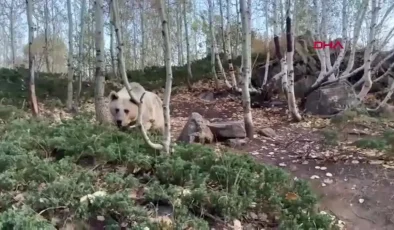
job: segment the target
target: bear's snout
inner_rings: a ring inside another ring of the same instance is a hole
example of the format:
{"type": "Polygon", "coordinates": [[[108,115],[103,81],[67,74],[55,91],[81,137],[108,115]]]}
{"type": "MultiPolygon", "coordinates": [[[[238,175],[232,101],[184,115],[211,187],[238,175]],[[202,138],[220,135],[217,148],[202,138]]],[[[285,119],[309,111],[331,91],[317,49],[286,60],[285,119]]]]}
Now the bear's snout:
{"type": "Polygon", "coordinates": [[[116,123],[118,127],[121,127],[122,125],[122,120],[117,120],[116,123]]]}

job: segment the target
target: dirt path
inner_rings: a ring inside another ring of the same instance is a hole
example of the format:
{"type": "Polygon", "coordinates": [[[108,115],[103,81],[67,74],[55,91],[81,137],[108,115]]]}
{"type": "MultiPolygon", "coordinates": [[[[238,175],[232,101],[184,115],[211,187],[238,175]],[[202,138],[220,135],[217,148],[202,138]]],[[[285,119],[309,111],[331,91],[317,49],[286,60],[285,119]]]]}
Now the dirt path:
{"type": "MultiPolygon", "coordinates": [[[[361,157],[355,152],[348,152],[344,155],[338,150],[325,146],[321,142],[322,136],[315,130],[287,123],[283,108],[274,108],[270,109],[252,109],[256,131],[269,126],[276,132],[276,136],[271,138],[259,135],[245,146],[238,149],[251,155],[257,160],[265,163],[282,167],[296,177],[309,180],[314,189],[320,197],[320,207],[333,214],[346,223],[346,229],[355,230],[377,230],[394,229],[394,173],[394,169],[386,169],[379,165],[368,164],[365,158],[361,157]],[[326,159],[329,152],[337,153],[335,162],[326,159]]],[[[191,112],[198,112],[210,121],[225,120],[242,120],[242,109],[239,101],[223,94],[221,98],[209,102],[200,97],[204,87],[200,87],[199,91],[192,94],[183,93],[175,95],[172,100],[172,125],[176,135],[184,125],[191,112]]]]}

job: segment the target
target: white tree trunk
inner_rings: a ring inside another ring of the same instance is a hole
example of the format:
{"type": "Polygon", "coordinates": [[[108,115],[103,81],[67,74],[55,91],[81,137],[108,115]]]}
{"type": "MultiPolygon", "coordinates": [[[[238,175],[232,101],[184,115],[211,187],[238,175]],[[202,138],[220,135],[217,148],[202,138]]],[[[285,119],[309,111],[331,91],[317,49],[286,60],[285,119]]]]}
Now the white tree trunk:
{"type": "Polygon", "coordinates": [[[27,19],[29,30],[28,28],[29,44],[29,91],[30,103],[33,116],[38,116],[39,114],[38,105],[35,90],[35,86],[34,65],[34,57],[35,59],[32,49],[32,47],[34,39],[34,28],[32,16],[33,7],[32,4],[32,0],[26,0],[26,5],[27,19]]]}
{"type": "Polygon", "coordinates": [[[187,1],[185,0],[183,0],[183,16],[185,29],[186,47],[187,68],[188,74],[186,80],[187,85],[190,90],[192,87],[190,81],[193,77],[191,66],[190,53],[190,52],[189,33],[188,28],[186,8],[187,8],[187,1]]]}
{"type": "Polygon", "coordinates": [[[76,97],[76,101],[79,106],[79,104],[80,97],[82,90],[82,81],[84,70],[83,72],[84,52],[84,48],[83,50],[84,44],[85,22],[86,1],[87,0],[82,0],[81,4],[80,23],[80,29],[79,42],[78,61],[78,65],[77,69],[78,75],[78,84],[76,97]]]}
{"type": "Polygon", "coordinates": [[[267,0],[265,2],[265,23],[266,31],[265,31],[266,47],[267,52],[266,56],[265,71],[263,81],[261,87],[263,87],[266,83],[268,78],[269,68],[270,56],[269,39],[269,9],[268,11],[269,5],[269,1],[267,0]]]}
{"type": "Polygon", "coordinates": [[[290,4],[287,4],[286,15],[286,25],[287,47],[287,68],[288,86],[287,93],[288,105],[289,111],[294,121],[301,121],[302,119],[297,107],[296,100],[294,92],[294,68],[293,64],[294,50],[294,45],[293,32],[291,27],[290,8],[290,4]]]}
{"type": "Polygon", "coordinates": [[[117,78],[117,71],[115,57],[114,51],[115,45],[114,31],[113,20],[113,10],[111,6],[110,9],[110,22],[109,26],[110,32],[110,49],[111,65],[112,73],[113,77],[117,78]]]}
{"type": "Polygon", "coordinates": [[[145,51],[145,15],[146,11],[145,13],[144,1],[139,1],[140,3],[140,20],[141,38],[141,57],[140,55],[141,60],[140,65],[141,71],[144,71],[145,65],[146,56],[145,51]]]}
{"type": "Polygon", "coordinates": [[[244,83],[242,87],[242,101],[244,114],[244,118],[246,133],[248,138],[252,139],[254,132],[252,116],[251,109],[251,103],[250,99],[249,86],[248,82],[250,82],[251,74],[251,36],[250,19],[249,21],[250,15],[250,8],[246,5],[245,0],[240,0],[240,6],[242,26],[243,41],[242,45],[243,67],[242,74],[244,79],[244,83]]]}
{"type": "Polygon", "coordinates": [[[51,72],[50,68],[49,55],[49,48],[48,35],[49,19],[48,0],[45,0],[44,13],[45,22],[44,25],[44,32],[45,40],[44,51],[46,67],[47,72],[51,72]]]}
{"type": "Polygon", "coordinates": [[[222,64],[218,50],[218,47],[215,36],[214,39],[214,52],[216,59],[216,60],[218,64],[220,75],[222,75],[226,86],[227,88],[231,89],[232,87],[228,80],[227,81],[227,77],[222,64]]]}
{"type": "Polygon", "coordinates": [[[278,9],[276,3],[276,1],[273,1],[273,9],[274,19],[273,23],[274,31],[274,41],[276,53],[277,58],[280,60],[281,70],[278,74],[277,74],[272,78],[276,81],[279,78],[281,78],[281,83],[284,94],[287,96],[288,88],[287,90],[288,84],[287,68],[286,61],[286,55],[282,56],[280,48],[279,34],[277,33],[279,32],[278,15],[277,13],[278,9]]]}
{"type": "Polygon", "coordinates": [[[358,9],[357,14],[358,16],[355,22],[353,35],[353,39],[351,47],[351,51],[347,65],[346,69],[345,70],[341,75],[340,77],[348,75],[350,73],[354,66],[354,62],[356,50],[356,45],[358,41],[361,29],[362,24],[364,20],[368,5],[369,0],[363,0],[362,6],[358,9]]]}
{"type": "Polygon", "coordinates": [[[371,71],[372,54],[375,42],[376,42],[375,36],[376,24],[377,16],[379,11],[379,7],[377,5],[377,0],[372,0],[372,4],[371,21],[368,38],[368,43],[366,49],[364,53],[364,73],[363,77],[364,79],[364,83],[362,88],[358,95],[358,98],[362,101],[368,93],[372,86],[371,71]]]}
{"type": "Polygon", "coordinates": [[[211,52],[211,72],[214,78],[215,82],[215,86],[218,90],[219,86],[219,81],[216,73],[215,66],[215,35],[213,25],[213,9],[212,0],[208,0],[209,14],[209,26],[210,34],[211,52]]]}
{"type": "Polygon", "coordinates": [[[68,110],[71,110],[73,107],[73,74],[74,76],[73,69],[73,22],[71,4],[71,0],[67,0],[68,23],[68,50],[69,48],[68,55],[68,61],[67,65],[68,69],[68,75],[67,96],[67,101],[66,105],[68,110]]]}
{"type": "Polygon", "coordinates": [[[226,20],[225,41],[226,49],[225,56],[227,56],[228,65],[230,78],[231,78],[232,86],[235,90],[236,89],[238,88],[237,81],[235,75],[234,68],[232,60],[233,57],[232,52],[231,44],[230,27],[230,0],[226,0],[226,20]]]}
{"type": "Polygon", "coordinates": [[[106,109],[107,107],[104,98],[105,83],[104,70],[104,65],[105,61],[104,54],[104,13],[103,0],[95,0],[94,4],[95,20],[95,41],[96,59],[95,82],[95,100],[96,120],[101,123],[107,122],[108,120],[106,113],[106,109]]]}
{"type": "Polygon", "coordinates": [[[168,155],[170,152],[171,136],[170,129],[171,131],[170,114],[170,102],[172,82],[173,75],[172,77],[171,56],[171,45],[169,36],[170,36],[169,30],[167,22],[167,17],[165,8],[166,8],[164,1],[160,0],[160,14],[162,22],[162,32],[164,43],[164,50],[166,70],[166,80],[163,105],[165,124],[165,131],[163,144],[164,146],[164,150],[168,155]]]}

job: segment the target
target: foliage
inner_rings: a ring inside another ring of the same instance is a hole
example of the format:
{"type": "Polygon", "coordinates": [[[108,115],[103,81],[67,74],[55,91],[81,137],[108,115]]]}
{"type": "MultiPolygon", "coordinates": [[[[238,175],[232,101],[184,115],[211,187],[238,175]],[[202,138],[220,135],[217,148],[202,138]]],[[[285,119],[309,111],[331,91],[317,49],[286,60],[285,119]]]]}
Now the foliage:
{"type": "Polygon", "coordinates": [[[203,218],[207,213],[229,221],[235,218],[242,219],[248,212],[265,213],[269,216],[264,226],[275,224],[282,229],[330,229],[330,218],[315,211],[316,198],[305,181],[294,180],[283,170],[257,163],[248,156],[227,152],[219,155],[212,149],[199,145],[180,145],[175,147],[175,153],[170,156],[160,155],[146,145],[139,133],[117,131],[112,127],[93,125],[81,116],[58,125],[50,124],[44,121],[30,120],[15,120],[0,127],[0,190],[2,194],[0,198],[0,229],[53,229],[64,224],[66,220],[73,223],[100,219],[110,228],[118,229],[120,225],[135,229],[147,227],[151,229],[165,229],[162,222],[155,221],[156,213],[148,204],[153,204],[160,208],[164,203],[171,206],[174,212],[170,222],[175,229],[209,229],[208,220],[203,218]]]}
{"type": "Polygon", "coordinates": [[[355,145],[360,148],[371,149],[376,149],[382,151],[386,150],[387,151],[393,150],[394,146],[394,130],[390,129],[384,132],[381,136],[376,136],[363,138],[358,140],[354,142],[355,145]]]}

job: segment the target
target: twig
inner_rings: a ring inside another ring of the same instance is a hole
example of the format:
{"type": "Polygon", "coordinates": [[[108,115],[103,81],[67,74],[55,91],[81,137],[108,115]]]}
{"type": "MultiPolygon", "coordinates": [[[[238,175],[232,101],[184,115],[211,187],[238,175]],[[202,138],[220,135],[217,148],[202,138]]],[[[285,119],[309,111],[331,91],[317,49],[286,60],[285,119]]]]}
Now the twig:
{"type": "Polygon", "coordinates": [[[234,229],[234,226],[231,225],[226,223],[226,222],[217,217],[213,216],[213,215],[206,212],[203,212],[203,215],[217,222],[219,222],[219,223],[232,229],[234,229]]]}
{"type": "Polygon", "coordinates": [[[41,215],[45,212],[49,210],[60,209],[60,208],[65,209],[68,207],[66,206],[59,206],[57,207],[50,207],[43,210],[38,213],[40,215],[41,215]]]}

